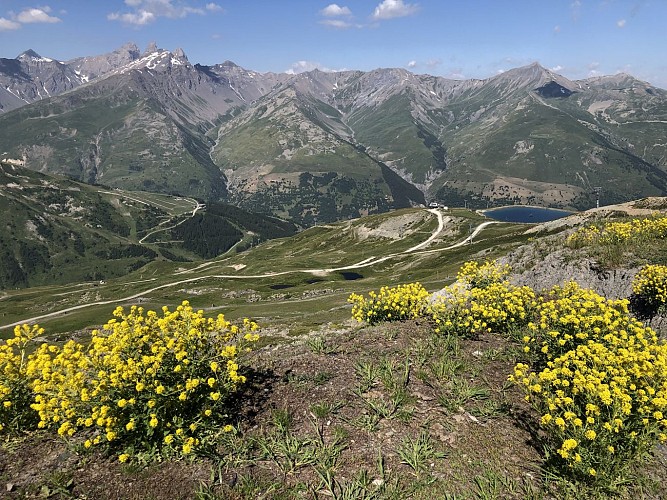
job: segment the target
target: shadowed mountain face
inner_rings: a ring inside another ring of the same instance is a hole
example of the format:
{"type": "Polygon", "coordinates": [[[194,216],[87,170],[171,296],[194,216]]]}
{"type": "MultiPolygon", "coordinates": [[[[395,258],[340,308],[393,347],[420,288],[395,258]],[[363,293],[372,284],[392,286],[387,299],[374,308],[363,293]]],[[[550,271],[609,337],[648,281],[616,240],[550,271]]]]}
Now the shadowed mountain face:
{"type": "Polygon", "coordinates": [[[325,73],[317,70],[296,75],[255,73],[228,61],[214,66],[191,65],[182,49],[171,52],[152,46],[142,53],[130,43],[109,54],[59,63],[29,51],[14,59],[0,59],[0,148],[9,158],[22,158],[28,168],[68,175],[80,180],[128,188],[185,194],[209,200],[226,200],[251,209],[288,217],[302,224],[346,218],[420,203],[434,197],[447,204],[531,203],[570,208],[586,208],[595,203],[594,188],[601,185],[604,204],[667,192],[667,92],[623,74],[573,82],[536,64],[511,70],[486,80],[452,80],[395,69],[325,73]]]}

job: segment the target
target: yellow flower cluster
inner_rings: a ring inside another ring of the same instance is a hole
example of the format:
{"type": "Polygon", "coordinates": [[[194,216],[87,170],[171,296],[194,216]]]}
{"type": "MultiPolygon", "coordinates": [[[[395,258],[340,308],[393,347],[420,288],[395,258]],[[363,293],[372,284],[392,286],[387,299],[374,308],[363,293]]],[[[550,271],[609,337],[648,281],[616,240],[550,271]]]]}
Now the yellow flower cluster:
{"type": "Polygon", "coordinates": [[[43,335],[44,331],[36,325],[31,327],[27,325],[14,327],[14,337],[7,340],[5,344],[0,344],[0,434],[4,431],[14,431],[29,427],[36,422],[35,416],[29,406],[32,401],[32,394],[26,374],[27,362],[27,346],[37,337],[43,335]]]}
{"type": "Polygon", "coordinates": [[[426,306],[429,294],[421,284],[417,282],[391,287],[382,287],[378,293],[370,291],[367,298],[354,292],[347,300],[353,304],[352,317],[361,322],[367,321],[370,325],[385,321],[394,321],[417,318],[421,316],[426,306]]]}
{"type": "Polygon", "coordinates": [[[628,313],[628,300],[608,300],[591,290],[582,288],[575,282],[569,282],[563,287],[555,286],[542,297],[536,310],[535,319],[528,324],[528,330],[523,337],[524,351],[531,354],[533,365],[537,368],[545,366],[548,361],[569,351],[591,339],[603,337],[620,329],[624,329],[631,332],[643,326],[628,313]]]}
{"type": "Polygon", "coordinates": [[[481,264],[476,261],[468,261],[463,264],[457,274],[457,281],[463,283],[467,284],[474,288],[483,288],[493,283],[501,282],[510,272],[510,267],[507,265],[501,265],[494,260],[485,262],[481,264]]]}
{"type": "Polygon", "coordinates": [[[659,265],[647,265],[640,270],[635,277],[632,284],[633,293],[642,298],[648,304],[657,308],[664,307],[667,303],[667,266],[659,265]]]}
{"type": "Polygon", "coordinates": [[[523,388],[527,399],[541,415],[541,424],[547,434],[547,444],[575,476],[583,477],[614,478],[630,462],[651,449],[657,441],[667,441],[667,360],[667,345],[658,339],[655,331],[644,327],[627,313],[626,301],[610,301],[570,284],[553,292],[551,299],[541,304],[532,338],[525,342],[546,348],[534,367],[518,362],[510,379],[523,388]]]}
{"type": "Polygon", "coordinates": [[[506,282],[497,282],[486,283],[483,288],[471,287],[465,283],[458,281],[447,287],[435,297],[428,309],[429,314],[435,323],[435,333],[441,333],[467,336],[485,332],[508,333],[525,325],[531,317],[532,311],[537,305],[535,294],[531,288],[514,286],[506,282]]]}
{"type": "Polygon", "coordinates": [[[572,248],[579,248],[598,243],[602,245],[613,245],[632,241],[639,242],[643,242],[656,239],[664,239],[667,235],[667,217],[657,216],[658,217],[640,218],[635,218],[628,221],[618,222],[607,222],[600,226],[586,226],[576,231],[569,236],[566,241],[566,245],[572,248]]]}
{"type": "Polygon", "coordinates": [[[238,355],[259,338],[257,324],[245,318],[242,326],[233,325],[221,315],[209,319],[184,301],[174,312],[163,306],[162,315],[133,305],[128,314],[119,306],[113,313],[114,317],[100,330],[94,330],[88,347],[70,340],[61,347],[44,343],[27,360],[25,374],[34,394],[34,402],[31,406],[39,418],[38,427],[57,429],[58,434],[64,437],[72,436],[79,430],[85,429],[86,440],[83,446],[105,445],[124,452],[118,457],[123,462],[137,452],[158,448],[178,454],[189,454],[223,424],[226,417],[228,397],[246,378],[239,374],[238,355]]]}

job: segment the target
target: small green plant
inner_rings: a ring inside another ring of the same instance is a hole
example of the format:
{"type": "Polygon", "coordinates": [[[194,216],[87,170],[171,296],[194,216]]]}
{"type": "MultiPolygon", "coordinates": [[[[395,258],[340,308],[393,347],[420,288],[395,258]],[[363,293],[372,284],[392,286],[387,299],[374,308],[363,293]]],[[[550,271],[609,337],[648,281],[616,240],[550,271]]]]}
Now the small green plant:
{"type": "Polygon", "coordinates": [[[311,405],[310,410],[311,414],[315,416],[316,418],[323,419],[328,417],[335,413],[344,406],[344,403],[340,401],[336,401],[332,402],[323,401],[318,403],[311,405]]]}
{"type": "Polygon", "coordinates": [[[295,436],[290,432],[283,431],[279,429],[279,431],[268,436],[257,438],[257,443],[264,459],[271,460],[285,476],[303,467],[316,464],[317,456],[311,439],[307,437],[301,438],[295,436]]]}
{"type": "Polygon", "coordinates": [[[377,413],[363,413],[351,420],[350,419],[350,424],[357,428],[364,430],[368,432],[374,432],[378,429],[381,418],[377,413]]]}
{"type": "Polygon", "coordinates": [[[464,366],[462,362],[448,355],[444,355],[439,357],[431,363],[429,365],[429,369],[433,377],[434,377],[438,380],[449,380],[461,372],[464,366]]]}
{"type": "Polygon", "coordinates": [[[444,452],[437,451],[428,432],[424,429],[416,440],[407,436],[395,451],[401,459],[401,462],[409,466],[415,476],[419,477],[423,474],[429,471],[434,460],[445,458],[444,452]]]}
{"type": "Polygon", "coordinates": [[[359,380],[359,384],[358,386],[359,392],[365,392],[371,388],[374,385],[379,373],[378,368],[375,364],[369,361],[360,361],[355,364],[355,374],[359,380]]]}
{"type": "Polygon", "coordinates": [[[463,377],[452,378],[448,383],[443,386],[444,392],[438,396],[438,403],[449,411],[454,412],[465,406],[468,402],[488,399],[490,394],[488,388],[476,386],[463,377]]]}
{"type": "Polygon", "coordinates": [[[313,353],[320,354],[331,354],[335,352],[335,347],[331,346],[321,337],[314,337],[307,340],[307,344],[309,348],[313,353]]]}
{"type": "Polygon", "coordinates": [[[286,409],[276,409],[271,413],[272,421],[273,425],[279,432],[284,433],[288,432],[292,426],[293,422],[293,418],[290,412],[286,409]]]}

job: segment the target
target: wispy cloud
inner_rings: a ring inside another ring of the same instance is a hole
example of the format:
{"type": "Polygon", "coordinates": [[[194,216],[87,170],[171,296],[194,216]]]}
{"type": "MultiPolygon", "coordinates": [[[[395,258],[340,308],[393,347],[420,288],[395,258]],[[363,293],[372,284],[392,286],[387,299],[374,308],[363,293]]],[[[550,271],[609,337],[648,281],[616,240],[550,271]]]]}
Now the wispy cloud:
{"type": "Polygon", "coordinates": [[[355,25],[347,21],[339,19],[326,19],[319,22],[319,23],[333,28],[340,29],[347,29],[351,28],[355,25]]]}
{"type": "Polygon", "coordinates": [[[561,32],[561,28],[560,25],[556,25],[553,29],[553,32],[557,34],[561,32]]]}
{"type": "Polygon", "coordinates": [[[9,19],[0,16],[0,32],[7,31],[19,30],[23,24],[30,24],[45,23],[49,24],[58,23],[62,21],[61,19],[50,14],[52,9],[48,6],[43,6],[26,8],[17,14],[13,11],[8,12],[9,19]]]}
{"type": "Polygon", "coordinates": [[[598,68],[600,67],[600,63],[598,62],[592,62],[588,64],[588,77],[595,77],[600,76],[603,74],[598,68]]]}
{"type": "Polygon", "coordinates": [[[347,29],[355,27],[358,28],[363,28],[363,25],[357,24],[352,21],[353,17],[352,12],[347,6],[340,6],[337,4],[330,4],[319,12],[321,16],[328,18],[319,21],[320,24],[337,29],[347,29]]]}
{"type": "Polygon", "coordinates": [[[448,72],[444,75],[447,78],[461,80],[463,80],[467,78],[465,74],[463,72],[463,68],[450,68],[448,72]]]}
{"type": "Polygon", "coordinates": [[[626,24],[626,20],[624,19],[619,19],[616,24],[618,28],[624,28],[626,24]]]}
{"type": "Polygon", "coordinates": [[[556,65],[556,66],[549,68],[552,71],[557,73],[563,70],[564,68],[564,67],[560,65],[556,65]]]}
{"type": "Polygon", "coordinates": [[[411,68],[415,68],[417,66],[417,62],[416,60],[412,60],[407,63],[407,67],[413,69],[411,68]]]}
{"type": "Polygon", "coordinates": [[[443,61],[439,58],[433,58],[426,61],[426,67],[431,70],[435,69],[441,65],[443,61]]]}
{"type": "Polygon", "coordinates": [[[49,15],[51,9],[47,5],[39,8],[28,8],[22,11],[17,15],[15,20],[22,24],[37,23],[57,23],[62,21],[57,17],[49,15]]]}
{"type": "Polygon", "coordinates": [[[402,0],[383,0],[375,9],[372,15],[373,20],[384,20],[394,18],[409,16],[415,14],[419,9],[419,5],[406,3],[402,0]]]}
{"type": "Polygon", "coordinates": [[[118,21],[128,24],[139,26],[147,25],[162,17],[173,19],[184,18],[191,14],[204,15],[205,11],[214,12],[220,12],[224,10],[216,3],[210,3],[206,4],[205,9],[190,6],[186,3],[175,0],[125,0],[125,4],[131,9],[129,12],[114,12],[107,15],[107,19],[114,21],[118,21]]]}
{"type": "Polygon", "coordinates": [[[5,31],[10,31],[19,29],[21,26],[21,24],[17,22],[1,17],[0,18],[0,32],[5,31]]]}
{"type": "Polygon", "coordinates": [[[340,6],[334,3],[329,5],[320,11],[320,14],[326,17],[334,17],[347,16],[351,16],[352,14],[351,10],[346,6],[340,6]]]}
{"type": "Polygon", "coordinates": [[[572,18],[575,22],[579,20],[580,14],[580,12],[582,4],[580,0],[574,0],[570,5],[571,14],[572,18]]]}
{"type": "Polygon", "coordinates": [[[293,63],[289,69],[285,70],[285,73],[294,75],[295,74],[316,70],[316,69],[325,72],[330,72],[345,71],[345,68],[339,69],[332,69],[325,66],[318,62],[305,60],[301,60],[293,63]]]}

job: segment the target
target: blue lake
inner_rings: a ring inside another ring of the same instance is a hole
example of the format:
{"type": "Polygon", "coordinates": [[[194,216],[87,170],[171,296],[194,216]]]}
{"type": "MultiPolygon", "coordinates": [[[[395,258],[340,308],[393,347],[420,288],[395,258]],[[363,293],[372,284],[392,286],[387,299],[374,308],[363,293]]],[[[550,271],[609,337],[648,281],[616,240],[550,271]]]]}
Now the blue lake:
{"type": "Polygon", "coordinates": [[[528,223],[535,223],[551,221],[571,215],[573,212],[563,210],[539,207],[521,206],[510,206],[489,210],[483,212],[485,216],[496,220],[505,222],[528,223]]]}

